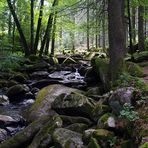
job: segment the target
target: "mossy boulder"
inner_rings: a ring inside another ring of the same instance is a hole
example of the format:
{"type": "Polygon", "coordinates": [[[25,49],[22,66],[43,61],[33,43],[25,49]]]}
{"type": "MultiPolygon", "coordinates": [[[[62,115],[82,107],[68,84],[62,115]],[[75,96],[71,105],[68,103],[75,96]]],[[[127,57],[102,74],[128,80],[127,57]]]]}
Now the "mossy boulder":
{"type": "Polygon", "coordinates": [[[97,139],[99,140],[103,139],[101,140],[108,140],[113,137],[114,137],[114,133],[110,131],[103,129],[97,129],[93,132],[92,136],[97,139]]]}
{"type": "Polygon", "coordinates": [[[80,123],[90,126],[92,125],[92,123],[88,118],[80,117],[74,117],[70,116],[60,115],[60,117],[62,120],[64,125],[69,125],[77,123],[80,123]]]}
{"type": "Polygon", "coordinates": [[[88,148],[101,148],[99,144],[98,145],[98,141],[94,138],[91,138],[91,139],[87,147],[88,148]]]}
{"type": "Polygon", "coordinates": [[[34,103],[28,111],[27,114],[27,120],[30,122],[34,121],[36,119],[41,118],[39,117],[47,115],[50,116],[50,115],[52,116],[56,114],[54,110],[51,109],[51,105],[54,100],[60,95],[64,92],[64,93],[68,95],[69,94],[72,92],[76,92],[83,93],[83,92],[76,89],[71,88],[61,85],[56,84],[54,85],[50,85],[46,87],[45,87],[38,92],[35,103],[34,103]]]}
{"type": "Polygon", "coordinates": [[[8,96],[11,102],[16,101],[21,101],[19,99],[21,98],[19,97],[23,95],[28,92],[29,92],[30,89],[27,85],[23,84],[18,84],[16,85],[15,85],[9,88],[6,95],[8,96]]]}
{"type": "Polygon", "coordinates": [[[91,62],[92,66],[93,66],[94,70],[95,71],[97,75],[100,79],[105,88],[107,87],[109,82],[108,79],[108,71],[109,61],[107,59],[97,58],[93,58],[91,62]]]}
{"type": "Polygon", "coordinates": [[[148,148],[148,142],[146,142],[139,147],[140,148],[148,148]]]}
{"type": "Polygon", "coordinates": [[[105,113],[107,114],[102,115],[98,121],[97,126],[99,128],[105,128],[106,129],[111,128],[115,128],[116,126],[116,122],[115,124],[116,121],[114,116],[110,113],[105,113]]]}
{"type": "Polygon", "coordinates": [[[58,128],[54,131],[53,136],[53,138],[55,143],[57,147],[65,148],[69,148],[70,145],[73,145],[75,147],[83,147],[82,135],[78,133],[67,129],[62,128],[58,128]]]}
{"type": "Polygon", "coordinates": [[[143,75],[143,71],[142,68],[137,64],[132,62],[128,62],[126,63],[127,71],[131,76],[139,77],[143,77],[144,73],[143,75]]]}
{"type": "Polygon", "coordinates": [[[57,97],[56,98],[53,102],[52,105],[52,109],[57,111],[60,114],[64,114],[68,115],[79,116],[77,115],[84,117],[92,118],[92,110],[93,112],[95,102],[90,98],[87,97],[82,94],[76,92],[72,92],[69,94],[63,93],[57,97]]]}
{"type": "Polygon", "coordinates": [[[9,104],[9,100],[7,96],[5,95],[0,95],[0,105],[4,106],[2,105],[8,105],[9,104]]]}
{"type": "Polygon", "coordinates": [[[71,130],[72,131],[74,131],[82,134],[87,128],[88,130],[88,125],[87,125],[83,123],[75,123],[73,124],[72,124],[64,128],[71,130]]]}

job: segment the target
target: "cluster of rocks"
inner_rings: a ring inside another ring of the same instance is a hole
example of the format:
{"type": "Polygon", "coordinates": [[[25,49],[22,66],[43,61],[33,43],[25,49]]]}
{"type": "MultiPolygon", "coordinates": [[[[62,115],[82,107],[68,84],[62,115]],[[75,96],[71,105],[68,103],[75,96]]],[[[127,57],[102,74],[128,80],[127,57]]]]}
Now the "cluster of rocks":
{"type": "Polygon", "coordinates": [[[98,91],[94,91],[100,88],[90,88],[87,92],[57,84],[53,85],[50,85],[40,90],[36,98],[35,102],[26,112],[27,122],[30,124],[24,129],[15,135],[11,138],[3,142],[0,147],[2,148],[11,146],[13,148],[24,146],[24,143],[26,143],[26,147],[34,148],[43,147],[63,147],[61,148],[69,147],[88,147],[92,148],[99,147],[119,147],[117,146],[126,147],[137,147],[140,141],[136,141],[137,135],[134,135],[134,129],[135,127],[134,122],[129,121],[127,118],[123,118],[119,116],[120,113],[123,109],[124,104],[127,103],[133,105],[135,104],[131,103],[135,101],[135,94],[136,90],[132,87],[120,88],[112,92],[100,96],[98,91]]]}

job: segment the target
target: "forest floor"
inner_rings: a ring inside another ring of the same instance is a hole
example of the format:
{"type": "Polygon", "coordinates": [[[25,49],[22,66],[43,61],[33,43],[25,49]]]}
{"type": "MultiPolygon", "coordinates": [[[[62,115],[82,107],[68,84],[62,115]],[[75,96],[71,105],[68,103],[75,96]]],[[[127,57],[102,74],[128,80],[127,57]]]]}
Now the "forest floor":
{"type": "Polygon", "coordinates": [[[145,76],[143,77],[145,78],[143,78],[146,83],[148,83],[148,62],[145,62],[144,65],[146,66],[143,66],[143,71],[145,76]]]}

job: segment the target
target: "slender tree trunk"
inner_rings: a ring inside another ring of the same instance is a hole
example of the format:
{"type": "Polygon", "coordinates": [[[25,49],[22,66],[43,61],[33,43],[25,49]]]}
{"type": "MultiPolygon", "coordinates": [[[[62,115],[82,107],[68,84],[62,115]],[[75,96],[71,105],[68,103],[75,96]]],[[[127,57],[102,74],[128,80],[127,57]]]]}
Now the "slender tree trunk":
{"type": "Polygon", "coordinates": [[[31,48],[30,49],[31,53],[34,53],[34,0],[31,0],[31,5],[30,3],[31,7],[31,27],[30,25],[31,33],[30,37],[31,43],[31,48]]]}
{"type": "Polygon", "coordinates": [[[133,55],[134,53],[132,39],[132,30],[131,17],[130,8],[130,4],[129,0],[127,0],[127,5],[128,15],[128,19],[129,33],[130,45],[130,49],[131,59],[134,60],[134,56],[133,55]]]}
{"type": "Polygon", "coordinates": [[[11,0],[7,0],[8,5],[14,19],[14,21],[16,25],[21,39],[23,46],[25,54],[25,56],[29,56],[30,54],[30,53],[27,43],[26,39],[23,32],[20,24],[14,9],[11,3],[11,0]]]}
{"type": "Polygon", "coordinates": [[[90,18],[89,14],[90,16],[89,4],[89,0],[87,0],[87,49],[89,52],[90,48],[90,39],[89,41],[90,31],[89,33],[90,29],[90,25],[89,27],[90,20],[90,18]]]}
{"type": "MultiPolygon", "coordinates": [[[[50,39],[49,41],[48,36],[50,36],[51,28],[52,26],[53,14],[52,12],[49,16],[47,25],[45,33],[41,46],[39,56],[42,56],[45,46],[46,43],[46,48],[49,47],[49,43],[50,39]]],[[[58,4],[58,0],[54,0],[52,7],[56,6],[58,4]]]]}
{"type": "Polygon", "coordinates": [[[140,51],[144,50],[144,21],[143,17],[144,7],[143,6],[139,6],[138,11],[138,48],[140,51]]]}
{"type": "Polygon", "coordinates": [[[136,9],[133,5],[132,10],[132,35],[133,33],[132,37],[133,35],[133,41],[135,45],[136,41],[136,9]]]}
{"type": "Polygon", "coordinates": [[[55,42],[56,28],[56,23],[57,17],[57,13],[55,13],[53,27],[52,34],[52,38],[51,51],[51,56],[54,56],[55,42]]]}
{"type": "Polygon", "coordinates": [[[10,11],[9,15],[8,26],[8,34],[9,38],[11,38],[12,32],[12,16],[10,11]]]}
{"type": "Polygon", "coordinates": [[[110,80],[113,82],[117,79],[120,73],[122,72],[124,63],[124,59],[125,41],[125,29],[123,19],[123,11],[124,0],[109,0],[108,3],[108,14],[109,24],[108,29],[109,27],[109,54],[110,58],[109,71],[110,80]]]}
{"type": "Polygon", "coordinates": [[[38,21],[37,27],[35,40],[34,47],[34,54],[36,54],[39,41],[39,37],[40,31],[42,20],[43,12],[44,0],[41,0],[40,3],[40,9],[38,21]]]}

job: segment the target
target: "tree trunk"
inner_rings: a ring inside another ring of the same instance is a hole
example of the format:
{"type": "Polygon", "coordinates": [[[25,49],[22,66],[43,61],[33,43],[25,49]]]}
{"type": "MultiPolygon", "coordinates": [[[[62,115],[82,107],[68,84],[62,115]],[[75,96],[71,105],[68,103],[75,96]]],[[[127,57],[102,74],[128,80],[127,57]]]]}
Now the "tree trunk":
{"type": "Polygon", "coordinates": [[[128,19],[129,33],[130,45],[130,49],[131,59],[134,60],[134,56],[133,55],[134,53],[132,39],[132,30],[131,17],[130,8],[130,4],[129,0],[127,0],[127,5],[128,15],[128,19]]]}
{"type": "MultiPolygon", "coordinates": [[[[47,25],[45,33],[41,46],[39,56],[43,56],[42,55],[44,51],[45,45],[46,42],[46,48],[49,47],[49,43],[50,39],[48,38],[50,35],[52,24],[53,18],[53,14],[52,12],[49,16],[47,25]]],[[[54,0],[52,7],[56,6],[58,4],[58,0],[54,0]]]]}
{"type": "Polygon", "coordinates": [[[89,17],[90,12],[89,7],[89,0],[87,0],[87,49],[89,52],[90,48],[90,39],[89,41],[90,31],[89,33],[90,29],[89,31],[90,27],[89,25],[90,19],[90,15],[89,17]]]}
{"type": "Polygon", "coordinates": [[[22,42],[25,54],[25,56],[29,56],[30,54],[29,48],[28,47],[27,42],[22,29],[19,21],[16,14],[14,9],[11,3],[11,0],[7,0],[8,5],[14,19],[15,24],[16,24],[20,37],[22,42]]]}
{"type": "Polygon", "coordinates": [[[51,56],[54,56],[54,51],[55,45],[55,41],[56,27],[56,23],[57,17],[57,13],[55,13],[53,27],[52,34],[52,38],[51,51],[51,56]]]}
{"type": "Polygon", "coordinates": [[[144,50],[144,22],[143,15],[144,7],[143,6],[139,6],[138,11],[138,48],[140,51],[144,50]]]}
{"type": "Polygon", "coordinates": [[[133,41],[134,45],[136,42],[136,9],[133,5],[132,10],[132,31],[133,41]]]}
{"type": "Polygon", "coordinates": [[[125,41],[125,31],[123,15],[123,11],[124,0],[109,0],[108,3],[108,11],[109,27],[108,25],[109,31],[109,53],[110,59],[109,68],[109,72],[110,80],[113,82],[117,79],[120,73],[122,72],[124,63],[124,59],[125,41]]]}
{"type": "Polygon", "coordinates": [[[34,54],[36,54],[39,41],[39,37],[40,31],[42,20],[43,12],[44,0],[41,0],[40,3],[40,9],[38,21],[37,27],[35,40],[34,47],[34,54]]]}
{"type": "Polygon", "coordinates": [[[31,48],[30,49],[31,53],[34,53],[34,0],[31,0],[31,5],[30,3],[31,7],[31,27],[30,25],[31,33],[30,37],[31,43],[31,48]]]}

